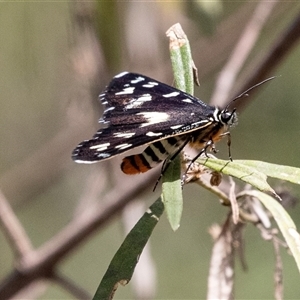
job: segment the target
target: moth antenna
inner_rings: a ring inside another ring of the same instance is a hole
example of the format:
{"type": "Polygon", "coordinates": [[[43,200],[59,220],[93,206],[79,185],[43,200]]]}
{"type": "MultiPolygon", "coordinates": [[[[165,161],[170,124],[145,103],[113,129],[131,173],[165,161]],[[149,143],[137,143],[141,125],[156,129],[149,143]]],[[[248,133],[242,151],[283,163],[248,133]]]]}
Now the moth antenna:
{"type": "Polygon", "coordinates": [[[228,105],[226,106],[225,110],[227,110],[230,105],[235,101],[245,96],[249,96],[248,92],[249,92],[259,86],[271,80],[272,80],[278,76],[273,76],[271,77],[266,79],[256,84],[249,88],[245,91],[241,93],[241,94],[232,99],[228,105]]]}

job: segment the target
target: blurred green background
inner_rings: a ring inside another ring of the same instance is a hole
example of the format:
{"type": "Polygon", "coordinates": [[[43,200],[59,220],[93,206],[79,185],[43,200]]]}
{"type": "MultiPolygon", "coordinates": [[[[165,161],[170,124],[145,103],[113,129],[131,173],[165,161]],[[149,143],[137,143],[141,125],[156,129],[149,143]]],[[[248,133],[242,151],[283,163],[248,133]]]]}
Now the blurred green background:
{"type": "MultiPolygon", "coordinates": [[[[172,85],[173,80],[168,53],[168,41],[164,32],[175,23],[180,22],[189,38],[195,63],[198,68],[201,85],[194,93],[201,99],[208,103],[215,81],[257,3],[220,1],[196,2],[108,2],[100,1],[95,3],[73,2],[7,2],[0,5],[0,30],[1,34],[0,55],[0,82],[1,86],[0,133],[1,140],[0,163],[0,187],[12,206],[36,248],[40,246],[58,232],[72,219],[87,181],[97,170],[101,170],[101,178],[106,178],[105,165],[77,165],[71,161],[71,151],[81,140],[90,138],[98,127],[97,120],[101,115],[101,108],[97,96],[113,75],[125,70],[142,73],[172,85]]],[[[205,299],[209,262],[212,244],[208,229],[213,223],[224,221],[228,210],[220,205],[219,201],[201,188],[190,185],[184,189],[185,201],[181,228],[174,234],[164,216],[151,237],[151,251],[157,270],[157,291],[155,299],[205,299]]],[[[300,144],[299,140],[300,128],[299,73],[300,47],[296,47],[271,74],[279,77],[261,88],[255,99],[239,117],[239,124],[232,132],[232,154],[234,159],[252,159],[300,167],[299,154],[300,144]]],[[[123,240],[124,233],[121,218],[116,218],[109,226],[95,234],[68,257],[61,266],[61,271],[93,295],[113,255],[123,240]]],[[[272,244],[262,240],[257,230],[252,226],[248,226],[246,232],[246,258],[250,270],[244,273],[237,260],[236,299],[272,299],[274,262],[272,244]]],[[[244,69],[243,78],[255,67],[251,59],[262,57],[298,13],[300,6],[298,2],[287,2],[276,5],[244,69]]],[[[300,299],[299,276],[293,258],[281,249],[284,267],[285,299],[300,299]]],[[[8,274],[13,264],[13,255],[2,232],[0,232],[0,281],[8,274]]],[[[52,283],[40,299],[70,299],[70,295],[52,283]]],[[[118,288],[115,299],[132,299],[131,285],[118,288]]],[[[300,227],[299,206],[289,211],[299,229],[300,227]]],[[[227,148],[224,142],[218,145],[220,158],[227,158],[227,148]]],[[[288,185],[295,195],[299,196],[300,187],[288,185]]],[[[147,206],[154,202],[155,197],[148,195],[145,200],[147,206]]],[[[115,176],[121,180],[126,177],[116,168],[115,176]]],[[[134,177],[129,180],[134,186],[134,177]]]]}

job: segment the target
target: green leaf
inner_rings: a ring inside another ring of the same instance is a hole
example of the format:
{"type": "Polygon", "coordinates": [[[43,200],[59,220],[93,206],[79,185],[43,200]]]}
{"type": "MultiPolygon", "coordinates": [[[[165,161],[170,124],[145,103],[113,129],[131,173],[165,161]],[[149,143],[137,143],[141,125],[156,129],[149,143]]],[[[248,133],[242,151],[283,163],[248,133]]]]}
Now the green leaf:
{"type": "Polygon", "coordinates": [[[265,174],[270,177],[279,179],[291,182],[291,183],[300,184],[300,168],[292,167],[283,165],[279,165],[260,161],[250,160],[238,160],[234,162],[238,162],[248,166],[253,167],[257,170],[264,173],[265,174]]]}
{"type": "Polygon", "coordinates": [[[274,218],[292,254],[296,262],[299,271],[300,273],[300,236],[293,221],[289,215],[280,203],[270,196],[264,193],[257,191],[253,190],[251,191],[246,191],[245,194],[255,197],[261,201],[266,208],[270,211],[274,218]]]}
{"type": "Polygon", "coordinates": [[[182,213],[183,205],[183,200],[180,175],[181,174],[180,161],[180,156],[178,155],[170,164],[165,173],[163,178],[162,193],[162,200],[165,206],[166,214],[167,212],[167,217],[172,229],[175,231],[179,228],[182,213]]]}
{"type": "Polygon", "coordinates": [[[300,169],[287,166],[283,166],[256,161],[236,160],[233,162],[216,159],[201,158],[196,161],[214,170],[237,178],[245,182],[250,184],[260,190],[260,191],[253,190],[244,192],[243,194],[255,197],[260,200],[271,213],[292,253],[300,272],[300,236],[292,219],[280,203],[270,196],[264,193],[267,192],[271,192],[275,197],[280,199],[279,197],[266,181],[268,176],[289,181],[295,183],[300,183],[299,179],[300,169]]]}
{"type": "Polygon", "coordinates": [[[125,285],[130,281],[136,265],[143,250],[152,232],[164,210],[164,206],[160,198],[148,209],[148,210],[141,218],[127,236],[113,258],[95,294],[93,299],[96,300],[112,299],[113,295],[119,284],[125,285]]]}
{"type": "Polygon", "coordinates": [[[276,197],[279,198],[279,197],[267,182],[267,175],[261,172],[254,167],[243,164],[236,160],[232,162],[218,159],[206,158],[201,158],[196,161],[206,166],[209,168],[222,173],[239,179],[245,182],[250,184],[255,187],[259,190],[264,192],[268,192],[272,194],[276,197]]]}
{"type": "Polygon", "coordinates": [[[175,24],[166,33],[169,38],[170,42],[170,55],[172,66],[175,82],[176,87],[181,90],[190,94],[193,95],[194,91],[193,65],[193,63],[190,46],[188,39],[183,30],[180,24],[175,24]]]}
{"type": "MultiPolygon", "coordinates": [[[[170,42],[170,55],[176,87],[181,90],[190,94],[193,94],[194,87],[193,80],[193,63],[188,39],[181,27],[180,24],[174,24],[167,32],[170,42]]],[[[177,230],[180,225],[180,221],[182,213],[183,201],[180,174],[181,164],[179,154],[170,164],[163,175],[162,198],[164,202],[168,220],[173,230],[177,230]]]]}

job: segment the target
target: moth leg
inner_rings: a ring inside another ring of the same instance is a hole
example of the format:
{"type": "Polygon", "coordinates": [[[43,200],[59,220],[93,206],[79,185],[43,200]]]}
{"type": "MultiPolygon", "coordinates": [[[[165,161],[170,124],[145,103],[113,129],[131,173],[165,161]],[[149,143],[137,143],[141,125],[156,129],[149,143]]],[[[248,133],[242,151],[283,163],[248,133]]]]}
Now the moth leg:
{"type": "Polygon", "coordinates": [[[203,154],[205,154],[205,155],[208,159],[209,157],[207,153],[207,149],[210,147],[214,153],[216,153],[218,152],[213,141],[214,140],[208,140],[205,145],[199,153],[192,159],[185,172],[185,176],[189,170],[194,162],[203,154]]]}
{"type": "MultiPolygon", "coordinates": [[[[207,142],[204,148],[206,157],[208,158],[209,157],[207,153],[207,149],[210,147],[212,152],[216,154],[218,151],[216,148],[214,143],[213,140],[211,140],[207,142]]],[[[198,155],[197,159],[199,157],[198,155]]]]}
{"type": "Polygon", "coordinates": [[[182,187],[185,181],[186,181],[187,175],[190,169],[194,163],[197,159],[198,158],[203,154],[205,153],[206,155],[206,149],[204,148],[192,159],[191,159],[182,177],[181,181],[182,187]]]}
{"type": "Polygon", "coordinates": [[[226,132],[221,135],[223,136],[227,136],[227,142],[228,150],[228,154],[230,161],[234,161],[232,160],[231,151],[231,135],[229,131],[226,132]]]}

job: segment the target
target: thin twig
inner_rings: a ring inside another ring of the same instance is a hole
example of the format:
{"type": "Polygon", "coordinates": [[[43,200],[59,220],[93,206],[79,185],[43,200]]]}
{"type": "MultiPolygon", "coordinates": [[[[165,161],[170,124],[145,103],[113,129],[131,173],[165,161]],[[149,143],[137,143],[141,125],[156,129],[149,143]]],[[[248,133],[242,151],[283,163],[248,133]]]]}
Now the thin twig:
{"type": "Polygon", "coordinates": [[[91,299],[91,295],[88,294],[85,290],[81,288],[67,277],[61,274],[56,273],[50,278],[53,280],[59,285],[67,291],[76,298],[79,299],[91,299]]]}
{"type": "Polygon", "coordinates": [[[219,188],[212,186],[207,182],[206,182],[200,178],[199,177],[196,181],[192,181],[195,183],[203,187],[207,190],[214,194],[219,198],[220,198],[225,205],[230,204],[230,200],[228,196],[222,191],[219,188]]]}
{"type": "Polygon", "coordinates": [[[280,254],[280,245],[278,241],[275,237],[275,234],[273,234],[273,238],[272,240],[274,248],[275,256],[275,263],[274,278],[275,288],[274,297],[276,300],[280,300],[284,299],[283,294],[283,267],[282,260],[280,254]]]}
{"type": "MultiPolygon", "coordinates": [[[[31,200],[36,198],[41,193],[59,179],[61,175],[72,163],[70,156],[73,147],[69,145],[76,145],[87,131],[87,125],[81,126],[83,124],[79,121],[77,125],[73,126],[74,124],[67,125],[51,139],[38,149],[30,156],[7,172],[0,177],[0,184],[3,192],[12,205],[22,204],[29,199],[31,200]]],[[[89,123],[89,121],[86,117],[85,123],[89,123]]]]}
{"type": "Polygon", "coordinates": [[[239,208],[235,192],[235,181],[231,178],[233,177],[229,176],[229,182],[230,186],[229,195],[231,206],[233,222],[236,225],[238,223],[239,219],[239,208]]]}
{"type": "MultiPolygon", "coordinates": [[[[239,89],[239,91],[234,94],[238,95],[250,87],[267,78],[270,73],[275,69],[293,48],[299,40],[300,36],[300,14],[298,14],[292,22],[290,26],[281,34],[277,40],[271,47],[269,51],[266,51],[266,55],[263,59],[250,75],[243,85],[239,89]]],[[[235,103],[235,107],[240,111],[250,102],[253,97],[250,98],[244,98],[243,101],[239,101],[235,103]]],[[[251,95],[257,91],[254,90],[251,95]]]]}
{"type": "Polygon", "coordinates": [[[218,79],[216,85],[214,92],[211,99],[211,104],[218,106],[222,106],[225,100],[229,98],[229,95],[238,75],[243,66],[251,51],[255,45],[264,25],[268,19],[268,18],[277,1],[263,1],[259,2],[239,41],[234,49],[230,58],[220,74],[218,79]]]}
{"type": "Polygon", "coordinates": [[[35,280],[34,280],[18,293],[15,295],[13,299],[9,299],[11,300],[24,299],[36,300],[34,299],[42,299],[46,291],[49,287],[49,281],[43,278],[35,280]]]}
{"type": "Polygon", "coordinates": [[[0,224],[2,225],[4,234],[5,234],[17,258],[24,256],[32,250],[32,245],[29,238],[26,233],[22,225],[19,221],[5,197],[0,190],[0,224]]]}
{"type": "Polygon", "coordinates": [[[97,168],[98,169],[93,169],[92,170],[88,176],[87,180],[81,195],[78,201],[77,207],[75,209],[73,214],[74,220],[78,216],[83,214],[90,209],[94,209],[95,203],[99,203],[99,195],[101,195],[105,194],[105,192],[108,182],[108,176],[103,177],[103,174],[102,169],[97,168]]]}
{"type": "Polygon", "coordinates": [[[114,189],[101,199],[101,204],[95,205],[94,209],[89,210],[82,215],[80,215],[71,222],[58,234],[35,251],[27,254],[20,262],[18,269],[14,271],[5,279],[0,287],[0,300],[4,297],[11,297],[28,284],[38,277],[48,276],[60,261],[81,243],[100,227],[112,220],[128,203],[136,199],[138,195],[147,193],[152,190],[153,184],[158,176],[158,172],[151,172],[148,177],[140,177],[135,180],[136,186],[133,190],[132,185],[119,185],[118,188],[114,189]]]}
{"type": "Polygon", "coordinates": [[[241,225],[234,225],[232,221],[232,215],[228,214],[227,218],[218,237],[214,242],[210,264],[208,282],[207,299],[233,299],[234,279],[234,250],[236,250],[232,247],[233,241],[233,236],[234,228],[241,225]]]}

